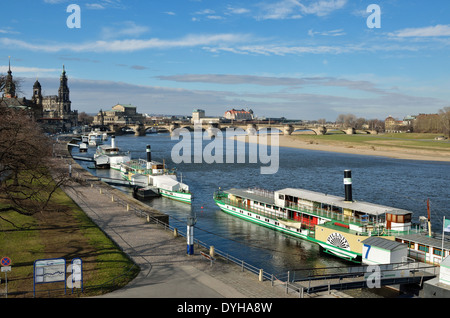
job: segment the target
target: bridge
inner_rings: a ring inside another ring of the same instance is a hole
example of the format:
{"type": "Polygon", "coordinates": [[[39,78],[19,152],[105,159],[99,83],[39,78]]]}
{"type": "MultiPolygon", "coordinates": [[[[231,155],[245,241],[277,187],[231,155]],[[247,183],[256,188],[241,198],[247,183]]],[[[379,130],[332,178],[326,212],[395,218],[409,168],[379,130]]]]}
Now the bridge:
{"type": "MultiPolygon", "coordinates": [[[[188,122],[175,121],[165,124],[112,124],[108,125],[110,132],[117,134],[122,133],[124,129],[130,129],[134,131],[135,135],[139,136],[143,136],[150,130],[158,132],[168,132],[172,134],[180,129],[185,129],[189,131],[195,131],[196,129],[200,129],[214,135],[218,130],[225,131],[228,129],[239,129],[246,132],[250,135],[256,134],[259,132],[265,131],[273,133],[278,130],[278,132],[284,135],[290,135],[296,131],[301,131],[308,130],[313,132],[317,135],[324,135],[332,131],[341,131],[348,135],[355,134],[357,131],[353,128],[342,128],[341,126],[331,124],[323,125],[317,124],[313,125],[282,123],[268,123],[240,122],[228,123],[206,122],[195,124],[188,122]]],[[[368,134],[377,134],[377,131],[373,130],[362,130],[361,132],[368,134]]]]}

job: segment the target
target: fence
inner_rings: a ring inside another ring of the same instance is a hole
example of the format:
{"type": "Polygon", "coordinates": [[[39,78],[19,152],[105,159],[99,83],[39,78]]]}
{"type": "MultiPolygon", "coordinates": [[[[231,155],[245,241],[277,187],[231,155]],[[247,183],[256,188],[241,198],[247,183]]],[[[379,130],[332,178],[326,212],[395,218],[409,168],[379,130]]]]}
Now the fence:
{"type": "MultiPolygon", "coordinates": [[[[240,267],[243,272],[248,271],[256,275],[261,280],[270,281],[273,287],[281,286],[285,289],[287,294],[290,292],[298,293],[299,297],[303,297],[303,289],[289,281],[290,277],[289,271],[286,275],[276,277],[275,275],[268,273],[257,267],[233,256],[228,253],[214,247],[214,254],[220,256],[224,261],[232,263],[240,267]]],[[[148,223],[156,224],[165,230],[173,232],[182,237],[187,237],[187,229],[179,229],[150,215],[138,207],[130,205],[128,201],[122,199],[109,189],[104,187],[99,187],[99,193],[110,196],[112,201],[122,206],[135,215],[141,218],[145,218],[148,223]]],[[[209,251],[212,246],[194,237],[194,244],[209,251]]],[[[93,188],[97,186],[92,183],[93,188]]]]}

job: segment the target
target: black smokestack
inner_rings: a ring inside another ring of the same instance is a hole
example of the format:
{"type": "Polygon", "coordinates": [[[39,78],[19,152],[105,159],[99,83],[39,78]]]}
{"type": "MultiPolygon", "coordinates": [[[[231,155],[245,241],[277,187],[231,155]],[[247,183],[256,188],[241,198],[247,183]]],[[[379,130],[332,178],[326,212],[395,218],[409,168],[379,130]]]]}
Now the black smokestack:
{"type": "Polygon", "coordinates": [[[151,162],[152,158],[151,157],[151,146],[149,145],[147,145],[146,154],[147,152],[147,162],[151,162]]]}
{"type": "Polygon", "coordinates": [[[352,185],[351,170],[345,170],[344,173],[344,177],[345,195],[345,201],[350,202],[352,202],[352,185]]]}

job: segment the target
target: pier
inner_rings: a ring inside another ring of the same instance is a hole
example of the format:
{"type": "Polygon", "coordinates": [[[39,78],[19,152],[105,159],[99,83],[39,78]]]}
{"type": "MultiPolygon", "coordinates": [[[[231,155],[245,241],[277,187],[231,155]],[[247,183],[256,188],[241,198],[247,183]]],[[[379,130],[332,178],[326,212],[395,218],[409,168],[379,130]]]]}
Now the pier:
{"type": "Polygon", "coordinates": [[[383,286],[410,284],[417,284],[421,286],[426,281],[435,278],[439,273],[439,268],[438,266],[417,262],[405,262],[403,263],[393,264],[367,265],[350,267],[305,269],[296,271],[290,275],[306,275],[306,277],[298,278],[292,277],[292,284],[302,290],[309,294],[312,293],[335,290],[344,290],[362,288],[379,288],[383,286]]]}

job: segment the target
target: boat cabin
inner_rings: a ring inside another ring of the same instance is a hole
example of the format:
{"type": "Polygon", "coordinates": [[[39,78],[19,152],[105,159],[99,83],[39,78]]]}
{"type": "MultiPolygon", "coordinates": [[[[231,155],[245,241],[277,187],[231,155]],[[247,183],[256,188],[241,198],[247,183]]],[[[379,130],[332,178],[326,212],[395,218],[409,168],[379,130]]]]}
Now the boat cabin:
{"type": "Polygon", "coordinates": [[[300,189],[286,188],[274,192],[274,199],[275,205],[290,210],[290,216],[294,219],[298,219],[305,213],[310,213],[317,216],[317,218],[340,221],[347,227],[360,232],[364,232],[383,228],[394,231],[408,231],[411,227],[411,219],[412,213],[408,211],[371,203],[360,201],[346,201],[346,198],[300,189]]]}

